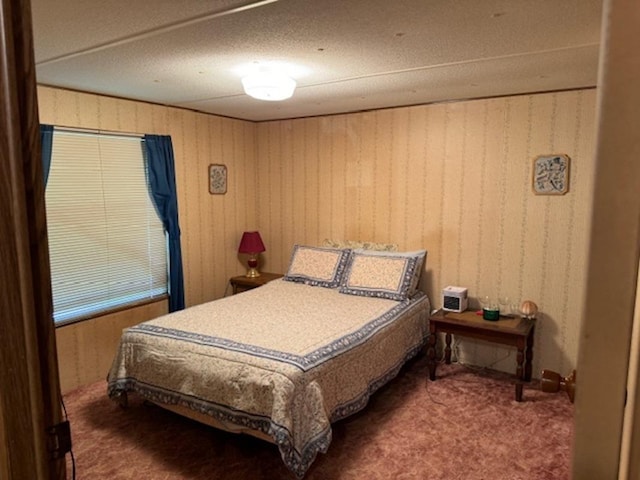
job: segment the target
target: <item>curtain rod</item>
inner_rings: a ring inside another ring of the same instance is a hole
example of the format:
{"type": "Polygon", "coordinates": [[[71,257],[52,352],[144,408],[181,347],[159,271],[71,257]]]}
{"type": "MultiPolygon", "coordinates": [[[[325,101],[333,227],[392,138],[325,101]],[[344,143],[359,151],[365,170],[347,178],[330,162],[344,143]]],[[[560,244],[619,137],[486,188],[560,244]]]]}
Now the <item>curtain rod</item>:
{"type": "Polygon", "coordinates": [[[76,127],[72,127],[60,126],[54,125],[54,130],[79,133],[87,133],[103,135],[112,136],[128,137],[133,138],[138,138],[142,139],[144,136],[144,134],[139,134],[133,133],[112,131],[87,128],[76,127]]]}

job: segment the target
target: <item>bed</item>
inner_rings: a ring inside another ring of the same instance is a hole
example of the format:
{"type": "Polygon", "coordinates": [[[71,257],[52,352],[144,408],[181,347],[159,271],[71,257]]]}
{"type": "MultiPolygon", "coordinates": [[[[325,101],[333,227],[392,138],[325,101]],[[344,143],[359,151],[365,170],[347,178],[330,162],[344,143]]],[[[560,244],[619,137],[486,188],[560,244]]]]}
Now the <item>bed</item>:
{"type": "Polygon", "coordinates": [[[331,441],[331,424],[364,408],[371,394],[398,374],[402,365],[423,347],[428,333],[429,299],[417,287],[422,259],[395,253],[296,246],[285,278],[246,292],[172,313],[130,328],[124,331],[108,377],[108,395],[121,403],[129,392],[134,392],[163,407],[228,431],[251,434],[276,444],[287,467],[299,478],[303,477],[319,452],[326,452],[331,441]]]}

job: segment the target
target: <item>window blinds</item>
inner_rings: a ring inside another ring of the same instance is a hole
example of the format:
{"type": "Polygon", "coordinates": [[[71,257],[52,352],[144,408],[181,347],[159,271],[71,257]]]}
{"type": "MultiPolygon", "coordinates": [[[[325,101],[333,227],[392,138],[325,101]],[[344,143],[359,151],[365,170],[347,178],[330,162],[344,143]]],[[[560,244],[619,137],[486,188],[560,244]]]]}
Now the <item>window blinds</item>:
{"type": "Polygon", "coordinates": [[[152,203],[148,189],[145,156],[141,138],[59,130],[54,130],[50,176],[46,188],[46,203],[55,321],[58,325],[163,294],[167,292],[167,248],[164,230],[152,203]]]}

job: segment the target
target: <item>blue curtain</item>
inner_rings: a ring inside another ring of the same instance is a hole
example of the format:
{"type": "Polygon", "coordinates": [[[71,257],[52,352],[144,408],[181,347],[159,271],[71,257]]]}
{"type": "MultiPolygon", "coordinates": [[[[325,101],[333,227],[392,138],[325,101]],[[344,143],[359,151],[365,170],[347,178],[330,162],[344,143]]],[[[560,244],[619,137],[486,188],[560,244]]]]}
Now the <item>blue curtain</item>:
{"type": "Polygon", "coordinates": [[[41,145],[44,182],[45,187],[46,187],[49,175],[51,163],[52,153],[52,149],[53,133],[54,127],[51,125],[40,124],[40,129],[41,145]]]}
{"type": "Polygon", "coordinates": [[[147,157],[150,189],[152,199],[169,238],[169,312],[184,309],[184,284],[181,252],[179,224],[173,148],[170,136],[150,135],[144,135],[147,157]]]}

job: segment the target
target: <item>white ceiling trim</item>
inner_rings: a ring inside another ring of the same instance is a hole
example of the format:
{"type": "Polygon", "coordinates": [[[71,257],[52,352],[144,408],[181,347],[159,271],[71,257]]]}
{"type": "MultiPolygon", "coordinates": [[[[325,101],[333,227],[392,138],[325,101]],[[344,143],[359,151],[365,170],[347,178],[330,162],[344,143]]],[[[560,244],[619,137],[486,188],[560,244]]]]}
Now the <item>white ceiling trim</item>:
{"type": "Polygon", "coordinates": [[[208,14],[199,15],[183,20],[163,25],[135,33],[130,35],[72,52],[57,56],[37,62],[36,65],[41,66],[49,65],[58,62],[75,58],[84,55],[99,52],[111,48],[146,39],[176,30],[219,18],[253,9],[257,8],[280,1],[281,0],[260,0],[247,4],[208,14]]]}

